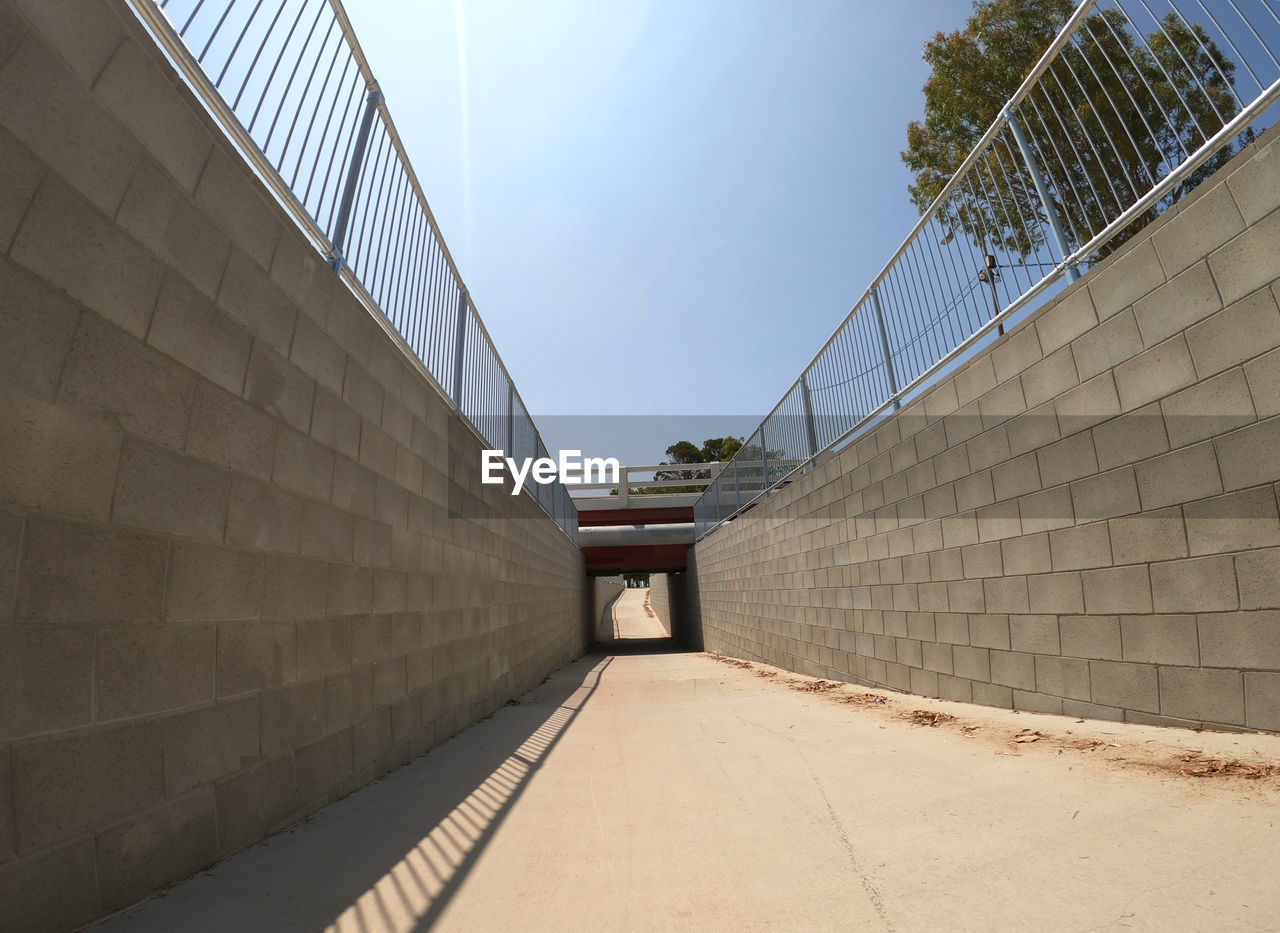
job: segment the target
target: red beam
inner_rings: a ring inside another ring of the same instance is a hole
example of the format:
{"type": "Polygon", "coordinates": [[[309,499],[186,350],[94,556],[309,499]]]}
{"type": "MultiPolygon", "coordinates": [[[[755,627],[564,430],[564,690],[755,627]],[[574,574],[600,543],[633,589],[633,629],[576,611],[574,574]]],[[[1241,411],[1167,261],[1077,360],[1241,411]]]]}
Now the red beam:
{"type": "Polygon", "coordinates": [[[607,574],[632,571],[641,572],[658,572],[681,571],[687,568],[687,551],[691,545],[678,544],[674,545],[647,545],[620,547],[586,547],[582,549],[586,562],[587,572],[607,574]]]}

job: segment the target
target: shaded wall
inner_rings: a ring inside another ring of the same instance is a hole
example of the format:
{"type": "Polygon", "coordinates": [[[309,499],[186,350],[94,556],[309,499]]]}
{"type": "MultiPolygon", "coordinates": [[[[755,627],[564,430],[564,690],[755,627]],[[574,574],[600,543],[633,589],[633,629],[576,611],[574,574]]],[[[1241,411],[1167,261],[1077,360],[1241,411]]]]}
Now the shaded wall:
{"type": "Polygon", "coordinates": [[[669,633],[678,644],[690,650],[699,651],[704,649],[697,594],[697,575],[695,551],[691,548],[688,555],[688,567],[684,572],[651,575],[651,606],[669,633]]]}
{"type": "Polygon", "coordinates": [[[697,595],[706,648],[803,672],[991,705],[1136,721],[1280,731],[1280,534],[1275,483],[1280,477],[1280,341],[1280,141],[1274,128],[1189,197],[1039,312],[876,430],[696,546],[697,595]]]}
{"type": "Polygon", "coordinates": [[[187,94],[118,0],[0,0],[0,916],[5,930],[67,930],[127,905],[313,811],[426,750],[538,682],[584,649],[591,626],[581,553],[530,499],[478,484],[479,442],[398,346],[337,280],[187,94]]]}
{"type": "Polygon", "coordinates": [[[612,604],[623,592],[625,588],[622,584],[604,581],[598,578],[590,578],[593,594],[593,618],[595,626],[592,635],[593,639],[597,637],[608,637],[612,635],[612,619],[611,610],[612,604]]]}
{"type": "Polygon", "coordinates": [[[672,574],[650,574],[649,607],[670,636],[673,630],[669,592],[672,574]]]}

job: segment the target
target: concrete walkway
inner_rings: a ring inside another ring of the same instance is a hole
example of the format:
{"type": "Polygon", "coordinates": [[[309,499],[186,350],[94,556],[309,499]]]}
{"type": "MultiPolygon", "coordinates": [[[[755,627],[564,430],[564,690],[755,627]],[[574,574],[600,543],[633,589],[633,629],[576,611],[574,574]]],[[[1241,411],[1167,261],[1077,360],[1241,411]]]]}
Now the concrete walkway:
{"type": "Polygon", "coordinates": [[[648,605],[649,588],[629,588],[624,590],[606,613],[602,620],[598,638],[603,643],[639,639],[665,639],[671,637],[648,605]]]}
{"type": "Polygon", "coordinates": [[[1204,930],[1275,929],[1280,912],[1280,780],[1181,776],[1191,751],[1252,761],[1280,761],[1280,737],[1201,734],[997,711],[822,683],[704,655],[669,652],[588,657],[563,669],[535,691],[406,768],[101,928],[112,933],[463,930],[1204,930]],[[916,724],[959,714],[934,728],[916,724]]]}

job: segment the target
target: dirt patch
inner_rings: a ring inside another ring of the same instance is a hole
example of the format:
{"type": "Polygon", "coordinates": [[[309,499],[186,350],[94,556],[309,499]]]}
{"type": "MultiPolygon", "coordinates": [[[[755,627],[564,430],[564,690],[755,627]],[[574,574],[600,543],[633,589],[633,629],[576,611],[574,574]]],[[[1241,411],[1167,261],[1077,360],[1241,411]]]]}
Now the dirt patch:
{"type": "Polygon", "coordinates": [[[885,695],[861,690],[856,684],[813,678],[759,663],[709,653],[706,657],[758,676],[800,693],[821,695],[834,702],[867,710],[867,714],[919,726],[950,730],[991,748],[995,755],[1019,757],[1025,754],[1079,755],[1109,768],[1144,770],[1179,779],[1234,779],[1262,783],[1268,790],[1280,791],[1280,758],[1272,759],[1255,750],[1257,760],[1187,747],[1190,741],[1206,741],[1212,735],[1220,746],[1228,734],[1204,733],[1206,740],[1196,740],[1193,732],[1184,734],[1179,729],[1157,734],[1127,724],[1079,720],[1080,729],[1054,729],[1058,722],[1069,724],[1071,719],[936,700],[944,708],[918,708],[902,711],[895,704],[907,698],[931,700],[886,692],[885,695]],[[1002,722],[1003,718],[1034,718],[1039,728],[1002,722]],[[1135,730],[1130,737],[1120,733],[1135,730]]]}

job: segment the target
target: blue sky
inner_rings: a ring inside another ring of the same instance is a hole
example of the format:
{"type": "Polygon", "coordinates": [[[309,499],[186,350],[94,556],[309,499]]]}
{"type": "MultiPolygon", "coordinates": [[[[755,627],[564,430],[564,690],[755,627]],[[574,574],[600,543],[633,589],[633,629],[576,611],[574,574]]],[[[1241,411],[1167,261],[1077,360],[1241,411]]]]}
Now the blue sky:
{"type": "Polygon", "coordinates": [[[858,3],[847,0],[553,0],[482,0],[478,2],[346,0],[347,9],[469,291],[550,448],[577,446],[633,462],[658,457],[672,440],[751,431],[807,364],[914,223],[901,160],[906,123],[923,112],[921,46],[937,31],[958,28],[972,9],[965,0],[858,3]]]}

